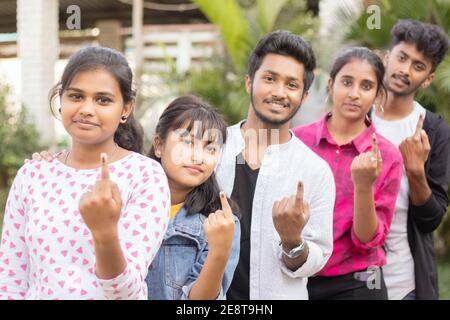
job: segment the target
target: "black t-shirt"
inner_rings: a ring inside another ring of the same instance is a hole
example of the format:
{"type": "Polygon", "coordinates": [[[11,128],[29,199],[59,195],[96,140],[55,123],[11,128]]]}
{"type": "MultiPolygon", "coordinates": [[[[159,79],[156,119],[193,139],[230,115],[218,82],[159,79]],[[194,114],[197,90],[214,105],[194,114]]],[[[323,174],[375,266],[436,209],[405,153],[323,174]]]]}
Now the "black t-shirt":
{"type": "Polygon", "coordinates": [[[250,239],[251,227],[252,207],[256,183],[259,171],[259,169],[253,170],[249,167],[243,158],[242,153],[240,153],[236,158],[235,177],[231,199],[237,203],[240,209],[241,217],[240,223],[241,227],[240,254],[239,259],[230,288],[227,293],[227,299],[232,300],[249,300],[249,293],[250,289],[249,285],[250,265],[250,239]]]}

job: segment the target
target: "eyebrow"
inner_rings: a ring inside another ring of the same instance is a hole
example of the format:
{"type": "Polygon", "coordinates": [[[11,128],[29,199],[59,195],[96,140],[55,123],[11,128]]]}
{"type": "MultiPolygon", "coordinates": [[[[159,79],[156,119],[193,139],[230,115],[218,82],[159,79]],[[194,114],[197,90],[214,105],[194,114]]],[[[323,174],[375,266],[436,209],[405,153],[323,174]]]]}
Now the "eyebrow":
{"type": "MultiPolygon", "coordinates": [[[[374,84],[375,82],[371,80],[367,79],[363,79],[362,82],[367,82],[371,84],[374,84]]],[[[349,75],[343,75],[340,77],[345,78],[354,79],[354,77],[349,75]]]]}
{"type": "MultiPolygon", "coordinates": [[[[267,72],[276,76],[280,76],[280,74],[272,70],[268,69],[263,71],[263,72],[267,72]]],[[[290,80],[296,81],[300,81],[299,78],[290,76],[286,77],[290,80]]]]}
{"type": "MultiPolygon", "coordinates": [[[[108,96],[115,97],[115,95],[113,93],[105,91],[101,91],[103,92],[97,92],[94,94],[99,95],[104,95],[108,96]]],[[[84,91],[80,89],[76,88],[72,88],[70,87],[65,90],[67,91],[73,91],[81,93],[84,93],[84,91]]]]}

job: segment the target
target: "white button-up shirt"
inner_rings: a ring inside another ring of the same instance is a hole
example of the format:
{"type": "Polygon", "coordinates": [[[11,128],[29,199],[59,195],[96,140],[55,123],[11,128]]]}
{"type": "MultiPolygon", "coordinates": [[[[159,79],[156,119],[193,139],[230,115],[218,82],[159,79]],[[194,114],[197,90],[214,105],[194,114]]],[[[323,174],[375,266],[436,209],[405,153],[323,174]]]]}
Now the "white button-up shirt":
{"type": "MultiPolygon", "coordinates": [[[[333,213],[335,197],[335,186],[332,172],[327,163],[304,144],[290,130],[291,138],[287,143],[271,145],[265,151],[255,187],[252,212],[251,229],[250,286],[250,299],[308,299],[307,284],[307,277],[311,276],[323,268],[332,253],[333,247],[333,213]],[[280,238],[273,224],[272,215],[273,202],[282,198],[291,196],[296,193],[298,181],[302,181],[304,185],[304,200],[310,204],[310,217],[302,233],[303,239],[307,242],[309,249],[309,254],[305,263],[295,271],[288,269],[284,263],[281,251],[278,245],[280,238]]],[[[227,129],[227,140],[222,151],[221,158],[216,169],[216,176],[221,189],[230,197],[233,190],[235,176],[236,156],[243,151],[245,144],[240,128],[243,121],[227,129]]]]}

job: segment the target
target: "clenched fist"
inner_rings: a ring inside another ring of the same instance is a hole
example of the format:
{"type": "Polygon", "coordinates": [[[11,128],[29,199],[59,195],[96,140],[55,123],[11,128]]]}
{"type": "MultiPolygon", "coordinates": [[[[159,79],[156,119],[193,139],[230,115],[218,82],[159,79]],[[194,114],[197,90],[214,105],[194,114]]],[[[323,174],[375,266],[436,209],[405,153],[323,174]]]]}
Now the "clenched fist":
{"type": "Polygon", "coordinates": [[[381,154],[378,147],[378,143],[375,132],[373,133],[372,140],[372,150],[366,153],[362,153],[353,159],[351,166],[351,174],[353,183],[355,187],[367,188],[371,188],[373,184],[377,178],[381,170],[382,166],[382,161],[381,154]]]}
{"type": "Polygon", "coordinates": [[[273,223],[284,245],[294,247],[298,246],[301,242],[301,234],[305,225],[308,222],[310,214],[308,203],[304,201],[304,186],[302,182],[298,182],[297,190],[296,194],[274,202],[272,212],[273,223]]]}
{"type": "Polygon", "coordinates": [[[235,224],[233,214],[230,206],[224,193],[220,192],[220,198],[222,209],[210,214],[204,221],[204,231],[208,241],[209,253],[228,259],[231,252],[232,245],[234,234],[234,230],[235,224]]]}
{"type": "Polygon", "coordinates": [[[117,185],[109,179],[108,159],[106,154],[102,153],[101,156],[101,179],[95,183],[91,190],[85,193],[80,199],[79,208],[80,212],[85,223],[92,233],[94,238],[99,237],[109,237],[117,235],[117,227],[121,212],[122,204],[120,193],[117,185]]]}

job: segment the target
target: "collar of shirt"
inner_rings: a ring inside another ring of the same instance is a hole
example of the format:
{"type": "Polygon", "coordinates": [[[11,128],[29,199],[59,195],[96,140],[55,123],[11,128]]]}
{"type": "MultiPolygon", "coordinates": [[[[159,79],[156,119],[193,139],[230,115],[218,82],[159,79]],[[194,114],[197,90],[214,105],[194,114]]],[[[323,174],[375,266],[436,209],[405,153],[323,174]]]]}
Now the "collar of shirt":
{"type": "MultiPolygon", "coordinates": [[[[371,147],[372,143],[372,134],[376,131],[370,119],[366,117],[365,121],[367,128],[359,135],[348,144],[353,144],[359,154],[365,152],[371,147]]],[[[337,145],[330,133],[328,129],[327,122],[332,115],[331,111],[322,117],[318,124],[318,130],[316,130],[316,139],[315,143],[317,147],[324,138],[328,143],[333,145],[337,145]]]]}

